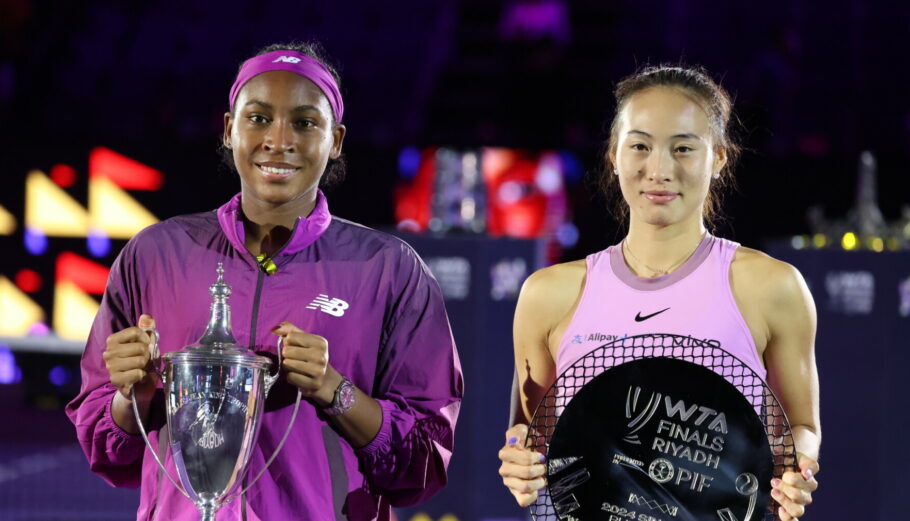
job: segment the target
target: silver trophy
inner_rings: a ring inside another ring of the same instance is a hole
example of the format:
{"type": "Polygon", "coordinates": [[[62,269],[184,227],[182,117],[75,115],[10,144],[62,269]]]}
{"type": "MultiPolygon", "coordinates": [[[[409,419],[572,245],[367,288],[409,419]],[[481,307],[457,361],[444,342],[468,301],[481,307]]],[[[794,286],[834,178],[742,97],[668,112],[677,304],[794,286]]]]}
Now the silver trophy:
{"type": "Polygon", "coordinates": [[[301,397],[299,390],[291,420],[275,452],[247,487],[238,491],[245,475],[251,454],[257,438],[266,397],[278,378],[281,364],[281,337],[278,342],[278,369],[272,374],[267,373],[272,361],[237,343],[231,332],[230,309],[227,301],[232,289],[223,281],[223,267],[219,262],[217,281],[209,288],[213,299],[208,327],[197,344],[158,357],[158,332],[153,329],[147,330],[152,338],[152,367],[162,380],[165,396],[170,447],[180,483],[170,476],[149,440],[141,420],[133,391],[133,409],[142,435],[156,461],[170,481],[199,508],[202,521],[214,521],[217,510],[250,488],[275,459],[292,427],[298,411],[301,397]]]}

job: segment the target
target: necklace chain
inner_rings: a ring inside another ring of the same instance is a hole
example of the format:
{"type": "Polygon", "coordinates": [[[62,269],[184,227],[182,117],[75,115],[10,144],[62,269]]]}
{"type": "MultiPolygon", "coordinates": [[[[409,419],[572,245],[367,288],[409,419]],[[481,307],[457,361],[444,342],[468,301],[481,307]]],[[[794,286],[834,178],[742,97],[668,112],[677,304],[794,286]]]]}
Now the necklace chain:
{"type": "Polygon", "coordinates": [[[701,243],[701,240],[687,253],[681,257],[675,262],[665,269],[656,269],[648,265],[635,256],[628,244],[627,239],[622,242],[624,249],[632,258],[636,263],[648,269],[651,273],[651,277],[663,276],[669,274],[674,269],[686,261],[695,251],[701,243]]]}

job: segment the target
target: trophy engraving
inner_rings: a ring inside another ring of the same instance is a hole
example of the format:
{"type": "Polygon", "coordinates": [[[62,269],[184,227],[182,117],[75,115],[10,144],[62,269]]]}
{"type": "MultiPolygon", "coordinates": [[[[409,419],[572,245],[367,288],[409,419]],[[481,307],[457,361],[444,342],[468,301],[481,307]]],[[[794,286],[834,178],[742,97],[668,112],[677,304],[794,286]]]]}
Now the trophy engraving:
{"type": "MultiPolygon", "coordinates": [[[[278,370],[269,375],[270,360],[237,343],[231,332],[229,298],[232,289],[223,281],[224,267],[219,263],[217,271],[218,278],[209,291],[212,296],[211,312],[207,328],[197,344],[158,357],[158,333],[154,330],[148,331],[153,338],[152,358],[164,388],[170,446],[179,480],[172,478],[152,446],[143,427],[134,396],[133,408],[143,437],[156,461],[170,481],[199,508],[202,521],[214,521],[218,509],[240,495],[256,482],[278,454],[294,423],[301,399],[300,390],[288,427],[270,459],[244,490],[239,490],[257,438],[266,397],[278,378],[278,370]]],[[[278,368],[281,364],[281,338],[278,344],[278,368]]]]}
{"type": "Polygon", "coordinates": [[[633,419],[632,416],[636,408],[641,391],[641,387],[635,386],[634,395],[630,385],[627,396],[626,407],[626,418],[631,420],[628,424],[629,432],[624,436],[623,440],[629,443],[637,444],[641,443],[636,433],[648,423],[657,410],[661,397],[660,393],[652,393],[647,404],[639,414],[633,419]]]}
{"type": "Polygon", "coordinates": [[[661,334],[624,337],[595,349],[568,368],[542,398],[530,425],[526,446],[548,455],[547,486],[530,508],[534,521],[596,520],[693,521],[711,519],[758,521],[774,516],[770,480],[795,465],[795,450],[785,415],[765,382],[743,363],[722,349],[716,341],[661,334]]]}

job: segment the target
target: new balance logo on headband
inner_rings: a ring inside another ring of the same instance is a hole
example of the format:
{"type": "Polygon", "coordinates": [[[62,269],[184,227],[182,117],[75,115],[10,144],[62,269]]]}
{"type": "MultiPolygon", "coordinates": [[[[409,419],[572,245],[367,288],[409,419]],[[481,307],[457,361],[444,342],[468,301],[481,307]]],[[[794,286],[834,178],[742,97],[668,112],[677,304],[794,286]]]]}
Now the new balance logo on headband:
{"type": "Polygon", "coordinates": [[[292,56],[280,56],[274,60],[273,63],[281,62],[294,63],[298,63],[302,60],[300,58],[292,56]]]}

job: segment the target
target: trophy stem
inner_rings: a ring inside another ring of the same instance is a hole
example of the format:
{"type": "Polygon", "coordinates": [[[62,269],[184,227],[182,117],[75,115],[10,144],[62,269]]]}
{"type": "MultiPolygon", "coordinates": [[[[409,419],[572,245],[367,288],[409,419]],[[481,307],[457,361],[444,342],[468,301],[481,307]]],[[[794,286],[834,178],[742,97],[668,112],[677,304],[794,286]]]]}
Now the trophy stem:
{"type": "Polygon", "coordinates": [[[200,521],[215,521],[215,516],[217,508],[216,505],[205,503],[207,504],[203,504],[197,505],[200,511],[201,516],[200,521]]]}

